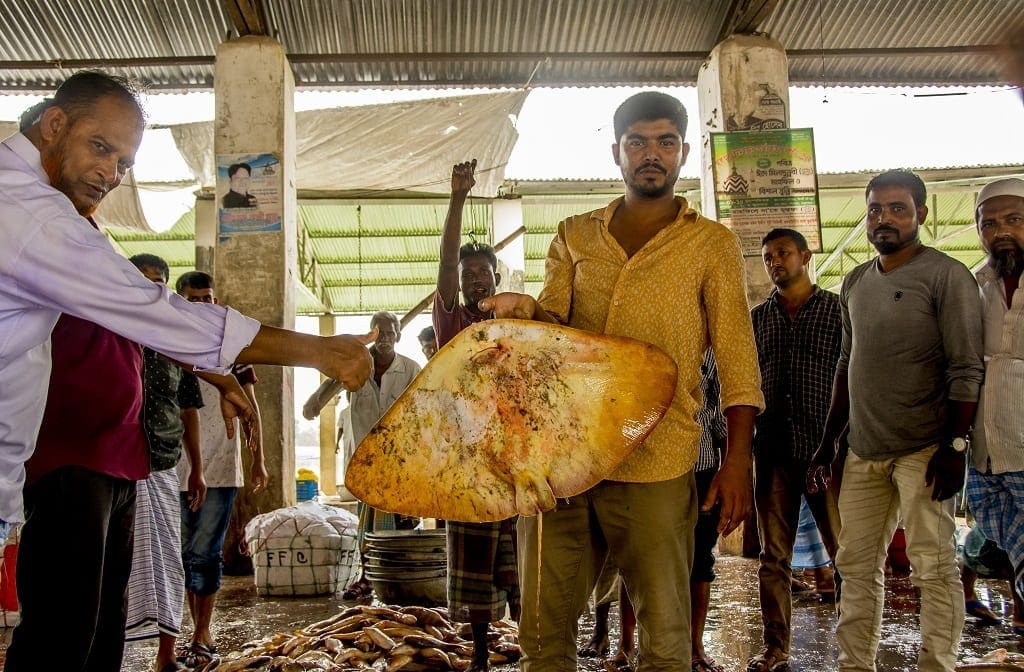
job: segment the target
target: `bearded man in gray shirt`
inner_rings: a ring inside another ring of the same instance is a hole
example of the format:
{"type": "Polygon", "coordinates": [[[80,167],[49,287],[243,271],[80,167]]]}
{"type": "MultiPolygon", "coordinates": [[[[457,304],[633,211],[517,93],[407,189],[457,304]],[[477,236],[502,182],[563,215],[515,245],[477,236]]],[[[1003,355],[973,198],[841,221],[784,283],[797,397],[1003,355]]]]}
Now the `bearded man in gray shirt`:
{"type": "Polygon", "coordinates": [[[836,566],[844,580],[837,634],[840,672],[873,672],[881,628],[885,550],[901,515],[904,523],[913,582],[921,591],[919,671],[953,671],[964,618],[964,600],[955,558],[953,496],[964,485],[966,441],[983,377],[981,305],[977,283],[965,265],[920,242],[919,229],[927,215],[925,185],[916,174],[899,170],[876,175],[866,188],[868,238],[880,256],[855,268],[845,279],[840,296],[843,342],[826,429],[807,476],[809,492],[828,486],[836,441],[849,421],[849,446],[838,503],[842,524],[836,566]]]}

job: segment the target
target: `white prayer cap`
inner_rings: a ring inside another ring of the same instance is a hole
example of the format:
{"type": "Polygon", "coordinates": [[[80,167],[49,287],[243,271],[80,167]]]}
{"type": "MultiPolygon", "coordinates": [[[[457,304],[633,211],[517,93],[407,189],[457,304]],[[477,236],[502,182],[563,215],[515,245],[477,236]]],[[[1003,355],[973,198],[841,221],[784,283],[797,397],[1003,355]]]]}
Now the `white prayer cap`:
{"type": "Polygon", "coordinates": [[[984,186],[978,194],[975,205],[975,212],[976,218],[978,209],[984,201],[1000,196],[1015,196],[1024,198],[1024,180],[1017,178],[1006,178],[994,181],[984,186]]]}

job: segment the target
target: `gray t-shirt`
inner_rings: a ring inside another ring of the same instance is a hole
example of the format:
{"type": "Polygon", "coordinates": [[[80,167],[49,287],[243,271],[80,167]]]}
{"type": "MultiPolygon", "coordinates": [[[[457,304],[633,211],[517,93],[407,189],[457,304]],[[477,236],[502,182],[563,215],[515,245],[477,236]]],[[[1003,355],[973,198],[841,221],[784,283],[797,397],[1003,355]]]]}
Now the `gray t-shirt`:
{"type": "Polygon", "coordinates": [[[946,430],[947,400],[976,402],[984,373],[981,305],[978,286],[971,272],[960,262],[935,249],[925,248],[919,255],[888,273],[882,272],[876,258],[857,267],[845,278],[840,295],[843,325],[843,348],[836,372],[848,373],[850,398],[850,447],[861,459],[882,460],[905,455],[938,443],[946,430]]]}

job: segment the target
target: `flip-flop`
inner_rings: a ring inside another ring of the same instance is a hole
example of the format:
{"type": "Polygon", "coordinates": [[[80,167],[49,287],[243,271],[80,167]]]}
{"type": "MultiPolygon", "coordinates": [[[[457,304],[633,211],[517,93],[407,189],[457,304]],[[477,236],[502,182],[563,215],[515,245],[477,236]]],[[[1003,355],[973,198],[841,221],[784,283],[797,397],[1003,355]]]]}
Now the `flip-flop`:
{"type": "Polygon", "coordinates": [[[594,658],[607,656],[610,646],[609,638],[606,636],[597,643],[592,639],[577,651],[578,656],[584,658],[594,658]]]}
{"type": "Polygon", "coordinates": [[[189,669],[189,668],[178,662],[167,663],[162,669],[161,667],[159,672],[179,672],[184,671],[189,669]]]}
{"type": "Polygon", "coordinates": [[[190,669],[202,666],[214,660],[217,652],[216,647],[209,647],[199,642],[192,642],[189,647],[184,659],[180,661],[185,667],[190,669]]]}
{"type": "Polygon", "coordinates": [[[634,669],[629,657],[629,656],[620,653],[613,657],[604,661],[603,667],[606,672],[633,672],[634,669]]]}
{"type": "Polygon", "coordinates": [[[978,619],[979,623],[985,625],[996,625],[1001,623],[1001,620],[989,607],[979,600],[970,600],[965,603],[966,613],[978,619]]]}
{"type": "Polygon", "coordinates": [[[709,656],[704,658],[699,658],[691,661],[691,668],[692,672],[724,672],[724,668],[709,656]]]}
{"type": "Polygon", "coordinates": [[[371,583],[364,578],[361,578],[351,584],[343,593],[342,599],[347,600],[361,600],[373,596],[373,588],[371,583]]]}

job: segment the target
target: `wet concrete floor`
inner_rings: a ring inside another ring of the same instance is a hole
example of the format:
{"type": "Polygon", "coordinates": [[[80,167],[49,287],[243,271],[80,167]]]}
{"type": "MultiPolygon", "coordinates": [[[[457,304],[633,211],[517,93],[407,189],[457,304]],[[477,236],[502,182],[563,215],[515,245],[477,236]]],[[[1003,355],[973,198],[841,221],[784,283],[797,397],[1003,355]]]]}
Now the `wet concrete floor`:
{"type": "MultiPolygon", "coordinates": [[[[761,626],[757,592],[757,560],[722,556],[717,565],[718,579],[714,584],[705,640],[706,651],[730,672],[742,671],[748,658],[759,650],[761,626]]],[[[297,598],[262,598],[257,596],[251,577],[226,577],[215,614],[214,629],[221,652],[232,651],[245,642],[269,636],[278,631],[291,631],[326,617],[345,604],[339,597],[297,598]]],[[[887,596],[878,662],[879,672],[899,672],[915,669],[916,651],[919,644],[917,613],[919,602],[908,579],[886,579],[887,596]]],[[[833,607],[814,601],[799,600],[794,603],[793,622],[792,670],[799,672],[827,672],[836,669],[837,650],[834,637],[836,620],[833,607]]],[[[1004,648],[1012,652],[1024,652],[1024,640],[1011,631],[1012,604],[1006,582],[979,580],[976,586],[978,596],[1003,618],[1003,625],[981,626],[968,619],[961,646],[960,659],[980,656],[994,649],[1004,648]]],[[[122,672],[145,672],[151,669],[156,644],[132,644],[127,647],[122,672]]],[[[588,616],[581,620],[580,643],[585,642],[592,632],[593,620],[588,616]]],[[[581,659],[580,669],[592,672],[604,670],[600,660],[581,659]]],[[[617,633],[617,616],[613,609],[613,643],[617,633]]],[[[186,637],[190,627],[187,615],[183,629],[186,637]]]]}

